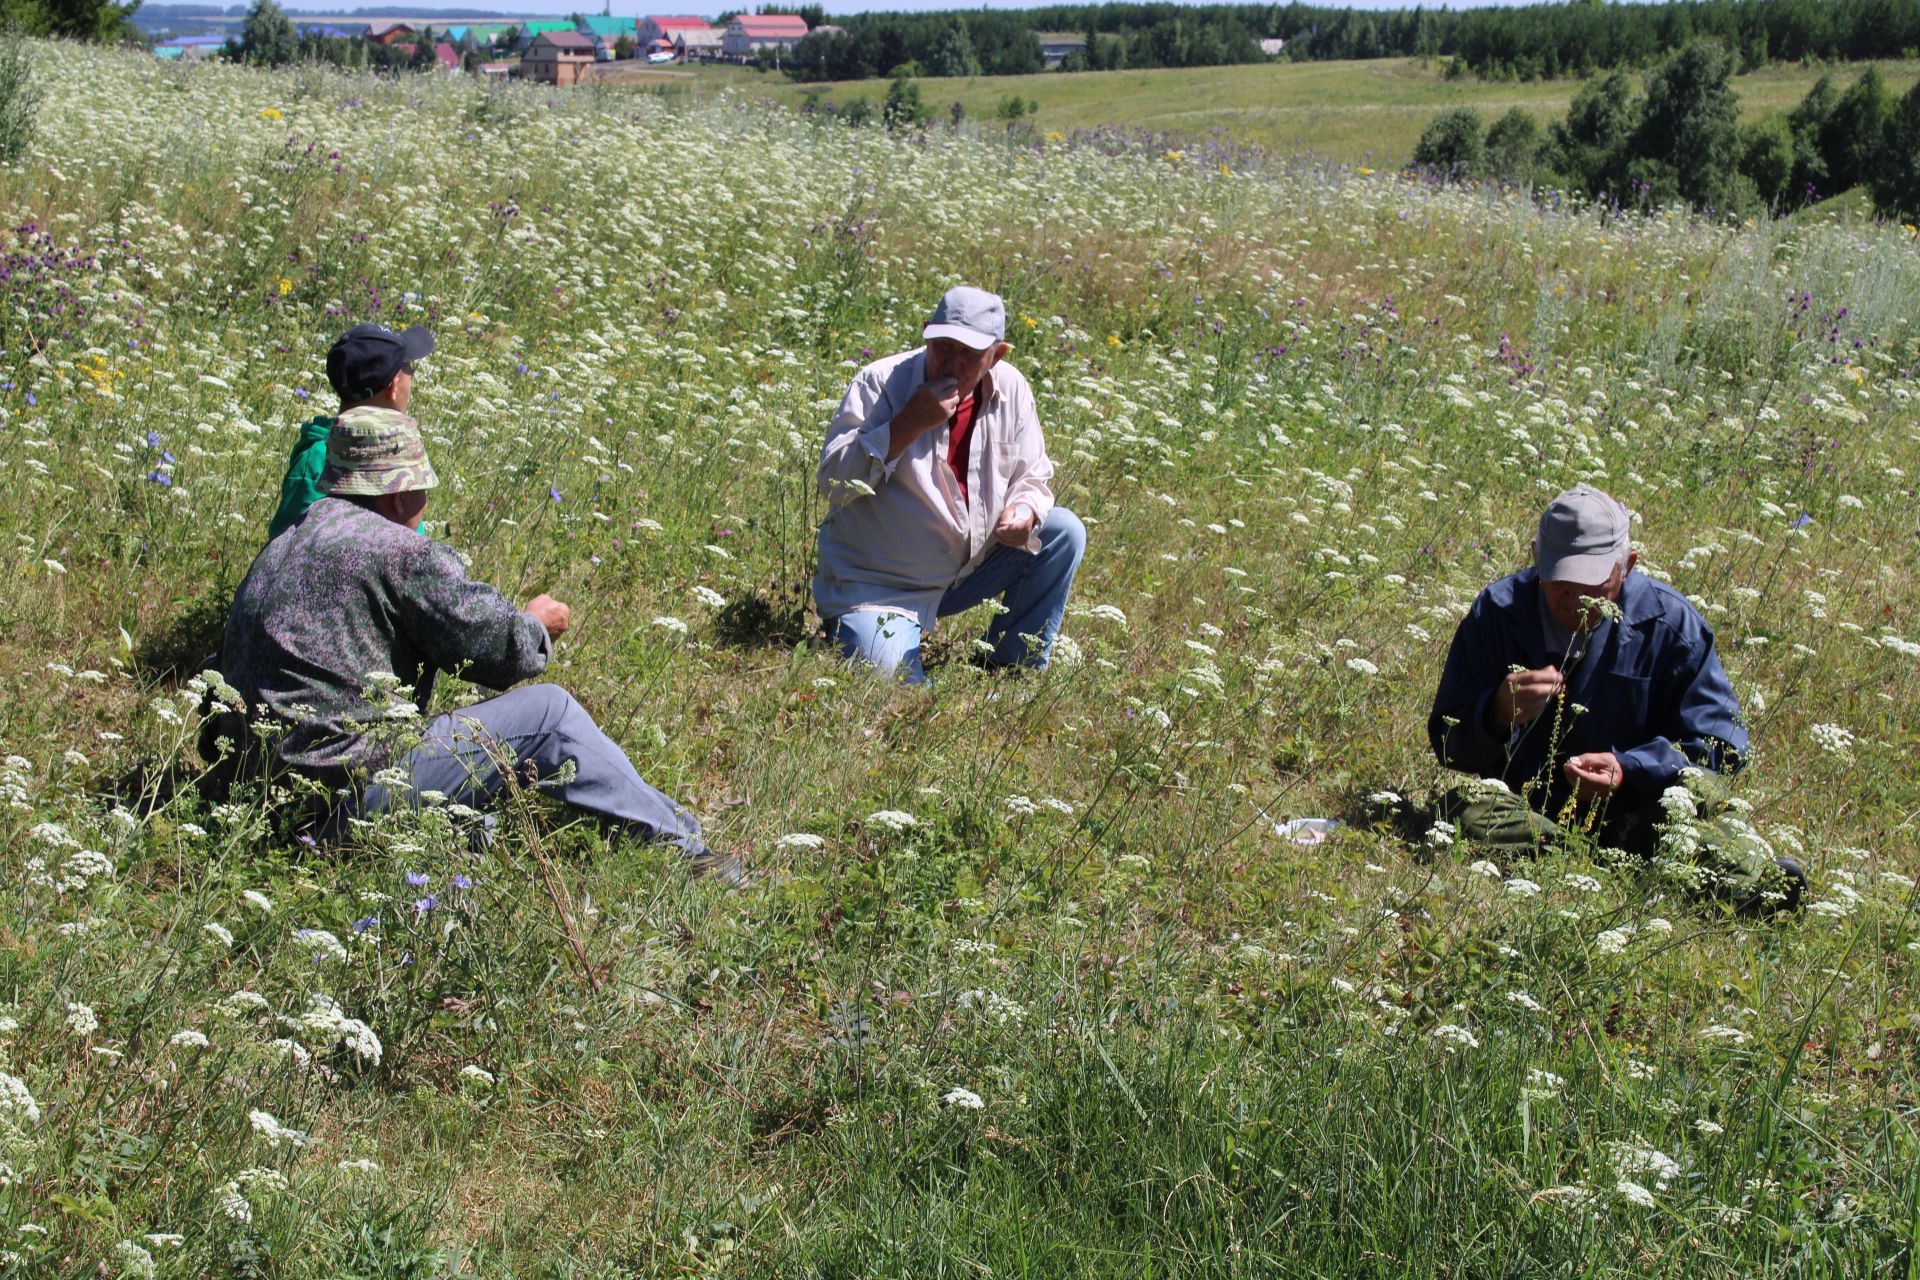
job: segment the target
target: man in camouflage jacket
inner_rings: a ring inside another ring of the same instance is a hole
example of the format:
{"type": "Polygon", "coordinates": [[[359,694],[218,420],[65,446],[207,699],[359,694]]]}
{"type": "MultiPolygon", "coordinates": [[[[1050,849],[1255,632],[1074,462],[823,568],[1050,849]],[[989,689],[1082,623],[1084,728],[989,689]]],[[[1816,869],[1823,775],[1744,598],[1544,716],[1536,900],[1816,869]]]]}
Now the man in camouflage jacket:
{"type": "Polygon", "coordinates": [[[246,721],[222,728],[273,772],[310,780],[325,791],[331,827],[433,794],[482,808],[505,788],[505,770],[536,779],[539,789],[620,829],[678,845],[695,866],[737,880],[737,867],[706,850],[695,818],[641,779],[626,756],[566,691],[548,683],[527,686],[428,721],[417,745],[408,746],[438,671],[453,671],[487,687],[504,688],[541,674],[570,617],[567,606],[543,594],[518,609],[493,587],[471,580],[453,549],[413,532],[437,479],[415,420],[392,408],[361,406],[342,413],[329,435],[321,498],[259,553],[235,596],[222,642],[222,673],[245,707],[246,721]]]}

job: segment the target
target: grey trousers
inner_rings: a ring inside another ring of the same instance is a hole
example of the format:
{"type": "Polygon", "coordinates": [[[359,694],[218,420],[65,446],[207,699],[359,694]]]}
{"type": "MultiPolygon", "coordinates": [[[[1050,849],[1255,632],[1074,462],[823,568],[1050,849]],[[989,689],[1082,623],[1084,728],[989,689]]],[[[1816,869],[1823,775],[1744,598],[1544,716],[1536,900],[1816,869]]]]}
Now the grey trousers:
{"type": "Polygon", "coordinates": [[[610,827],[648,840],[674,843],[692,860],[708,856],[697,820],[668,796],[643,781],[621,748],[606,735],[571,695],[556,685],[536,683],[430,720],[421,743],[395,764],[410,775],[412,795],[371,783],[356,809],[363,816],[417,803],[419,792],[442,792],[448,801],[486,810],[507,785],[503,767],[542,792],[596,817],[610,827]]]}

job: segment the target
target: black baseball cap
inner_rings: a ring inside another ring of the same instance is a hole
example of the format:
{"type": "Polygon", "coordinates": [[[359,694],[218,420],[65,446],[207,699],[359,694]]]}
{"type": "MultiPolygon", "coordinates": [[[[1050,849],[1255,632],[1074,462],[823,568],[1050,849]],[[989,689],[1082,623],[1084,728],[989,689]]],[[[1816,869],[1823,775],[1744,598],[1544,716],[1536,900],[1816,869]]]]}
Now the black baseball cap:
{"type": "Polygon", "coordinates": [[[385,390],[404,364],[431,354],[434,348],[434,336],[426,329],[416,325],[398,334],[378,324],[363,323],[350,329],[335,342],[327,356],[326,368],[329,381],[344,403],[353,404],[367,400],[385,390]]]}

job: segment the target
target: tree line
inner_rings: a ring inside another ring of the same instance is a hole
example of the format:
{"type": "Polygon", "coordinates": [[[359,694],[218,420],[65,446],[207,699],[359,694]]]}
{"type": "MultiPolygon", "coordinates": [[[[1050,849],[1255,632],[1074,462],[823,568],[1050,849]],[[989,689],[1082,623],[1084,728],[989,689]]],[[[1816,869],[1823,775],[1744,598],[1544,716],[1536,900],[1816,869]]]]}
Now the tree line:
{"type": "Polygon", "coordinates": [[[802,82],[868,78],[901,74],[936,77],[1029,74],[1045,68],[1039,34],[1066,33],[1085,45],[1065,56],[1061,71],[1225,65],[1263,60],[1259,40],[1275,35],[1273,6],[1156,4],[1055,6],[1013,12],[978,10],[949,12],[856,14],[834,20],[844,33],[818,33],[803,40],[781,64],[791,78],[802,82]]]}
{"type": "Polygon", "coordinates": [[[1641,5],[1574,0],[1512,7],[1365,9],[1298,4],[1230,5],[1151,3],[1052,5],[1016,12],[868,13],[838,19],[846,34],[809,37],[782,66],[797,80],[859,79],[901,73],[934,76],[1021,74],[1042,69],[1037,33],[1072,33],[1086,46],[1061,62],[1062,71],[1219,65],[1262,59],[1261,39],[1283,38],[1285,59],[1319,61],[1404,56],[1443,60],[1451,75],[1528,79],[1591,75],[1614,68],[1647,68],[1699,39],[1715,40],[1743,71],[1781,61],[1854,61],[1914,56],[1920,49],[1920,0],[1675,0],[1641,5]]]}
{"type": "Polygon", "coordinates": [[[1586,77],[1599,70],[1650,66],[1701,38],[1718,42],[1745,71],[1774,62],[1874,60],[1912,56],[1920,47],[1920,0],[1669,0],[1665,3],[1628,4],[1573,0],[1569,3],[1450,10],[1418,7],[1390,12],[1287,6],[1275,14],[1290,39],[1289,58],[1323,60],[1407,56],[1448,59],[1450,72],[1488,78],[1586,77]]]}
{"type": "Polygon", "coordinates": [[[1530,114],[1517,106],[1485,127],[1472,107],[1441,112],[1426,127],[1414,152],[1414,164],[1440,176],[1485,178],[1575,191],[1625,207],[1650,208],[1682,200],[1705,212],[1736,217],[1784,213],[1857,187],[1865,189],[1884,217],[1920,215],[1920,83],[1896,98],[1876,68],[1869,67],[1843,89],[1832,74],[1823,74],[1797,106],[1741,125],[1731,80],[1736,58],[1715,40],[1697,40],[1647,75],[1643,86],[1632,72],[1616,70],[1591,80],[1572,101],[1567,116],[1542,130],[1530,114]]]}

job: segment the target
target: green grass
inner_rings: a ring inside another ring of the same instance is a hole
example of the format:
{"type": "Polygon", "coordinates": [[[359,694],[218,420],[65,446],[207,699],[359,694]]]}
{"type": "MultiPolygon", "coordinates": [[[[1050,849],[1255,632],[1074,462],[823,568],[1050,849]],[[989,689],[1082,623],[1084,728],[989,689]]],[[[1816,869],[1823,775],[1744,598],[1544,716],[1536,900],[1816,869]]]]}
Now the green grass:
{"type": "MultiPolygon", "coordinates": [[[[1493,83],[1445,80],[1438,63],[1425,67],[1405,58],[1373,61],[1282,63],[1191,69],[1127,71],[918,81],[924,100],[937,114],[958,100],[973,117],[991,116],[1002,99],[1013,93],[1040,105],[1034,121],[1040,129],[1068,131],[1114,126],[1199,138],[1215,135],[1256,144],[1283,155],[1306,154],[1357,164],[1396,165],[1407,162],[1423,128],[1442,109],[1472,105],[1488,122],[1517,105],[1543,124],[1563,117],[1581,82],[1493,83]]],[[[732,68],[700,69],[703,84],[738,85],[794,106],[817,88],[834,104],[865,95],[877,105],[887,89],[885,81],[841,82],[820,86],[794,85],[772,75],[732,68]]],[[[1795,106],[1819,76],[1820,70],[1779,66],[1735,78],[1744,119],[1795,106]]],[[[1893,93],[1903,92],[1920,74],[1913,62],[1878,63],[1893,93]]],[[[1833,69],[1843,86],[1863,68],[1847,65],[1833,69]]]]}
{"type": "Polygon", "coordinates": [[[1334,166],[1254,166],[941,129],[899,139],[719,98],[156,66],[139,55],[34,45],[46,97],[33,150],[0,181],[13,258],[0,302],[0,965],[0,1073],[0,1120],[0,1275],[319,1276],[1873,1276],[1913,1272],[1920,1138],[1914,1119],[1916,608],[1915,256],[1906,231],[1833,215],[1731,229],[1674,212],[1623,218],[1334,166]],[[351,851],[302,845],[254,792],[215,807],[165,784],[194,761],[195,697],[157,669],[194,644],[259,546],[294,427],[324,402],[323,352],[350,319],[433,324],[416,404],[442,479],[427,516],[485,580],[575,607],[552,673],[762,881],[742,894],[688,881],[669,857],[516,803],[484,856],[439,809],[382,821],[351,851]],[[1766,839],[1810,862],[1815,903],[1791,921],[1744,921],[1647,868],[1580,846],[1488,871],[1469,849],[1434,856],[1364,822],[1368,793],[1443,785],[1423,721],[1453,625],[1484,582],[1519,565],[1542,502],[1585,477],[1632,505],[1644,564],[1699,601],[1750,716],[1756,754],[1739,787],[1766,839]],[[942,625],[931,691],[851,673],[786,626],[821,511],[811,478],[826,420],[859,360],[913,342],[932,298],[963,278],[1003,291],[1068,504],[1091,529],[1061,661],[1041,678],[999,682],[963,669],[980,615],[942,625]],[[1327,845],[1283,844],[1271,823],[1303,815],[1351,820],[1327,845]]]}

